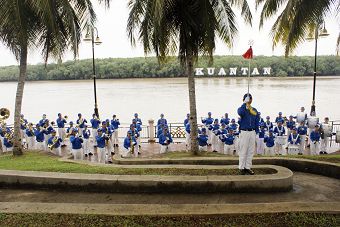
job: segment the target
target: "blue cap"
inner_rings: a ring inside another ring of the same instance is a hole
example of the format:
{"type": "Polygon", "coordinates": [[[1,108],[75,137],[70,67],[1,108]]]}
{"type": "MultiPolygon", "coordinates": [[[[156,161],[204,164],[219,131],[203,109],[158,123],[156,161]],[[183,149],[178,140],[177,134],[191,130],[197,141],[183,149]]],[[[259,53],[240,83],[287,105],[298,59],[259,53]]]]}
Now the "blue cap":
{"type": "Polygon", "coordinates": [[[267,116],[266,119],[270,119],[270,116],[267,116]]]}
{"type": "Polygon", "coordinates": [[[292,118],[295,116],[291,115],[288,117],[292,118]]]}
{"type": "Polygon", "coordinates": [[[202,132],[206,132],[206,128],[202,128],[201,130],[202,132]]]}
{"type": "Polygon", "coordinates": [[[102,121],[102,124],[106,124],[107,122],[106,121],[102,121]]]}
{"type": "Polygon", "coordinates": [[[100,128],[96,131],[98,132],[102,132],[102,129],[100,128]]]}
{"type": "Polygon", "coordinates": [[[298,128],[294,127],[291,129],[296,131],[297,129],[298,128]]]}
{"type": "Polygon", "coordinates": [[[249,95],[250,99],[252,99],[252,95],[249,93],[245,94],[243,97],[243,102],[248,95],[249,95]]]}
{"type": "Polygon", "coordinates": [[[208,115],[211,115],[213,113],[209,112],[208,111],[208,115]]]}
{"type": "Polygon", "coordinates": [[[138,113],[135,113],[134,115],[135,117],[138,116],[138,113]]]}
{"type": "Polygon", "coordinates": [[[70,121],[69,124],[73,124],[73,121],[70,121]]]}
{"type": "Polygon", "coordinates": [[[282,115],[282,112],[277,113],[280,115],[282,115]]]}
{"type": "Polygon", "coordinates": [[[78,113],[78,117],[81,116],[81,113],[78,113]]]}
{"type": "Polygon", "coordinates": [[[271,130],[270,128],[269,132],[273,132],[272,128],[271,130]]]}

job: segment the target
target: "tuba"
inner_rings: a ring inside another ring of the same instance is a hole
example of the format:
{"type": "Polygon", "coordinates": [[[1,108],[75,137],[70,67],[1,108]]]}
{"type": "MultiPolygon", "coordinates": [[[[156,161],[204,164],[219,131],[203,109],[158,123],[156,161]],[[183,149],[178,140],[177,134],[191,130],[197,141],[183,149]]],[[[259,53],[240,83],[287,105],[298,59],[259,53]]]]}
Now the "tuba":
{"type": "Polygon", "coordinates": [[[4,121],[8,119],[10,115],[10,111],[6,108],[1,108],[0,111],[0,123],[4,123],[4,121]]]}

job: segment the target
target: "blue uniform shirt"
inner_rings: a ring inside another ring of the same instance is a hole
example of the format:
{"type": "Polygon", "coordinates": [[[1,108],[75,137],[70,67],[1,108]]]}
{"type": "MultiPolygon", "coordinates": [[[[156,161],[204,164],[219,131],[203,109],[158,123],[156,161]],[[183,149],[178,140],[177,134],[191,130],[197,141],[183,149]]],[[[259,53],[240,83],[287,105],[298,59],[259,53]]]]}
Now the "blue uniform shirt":
{"type": "Polygon", "coordinates": [[[65,127],[65,123],[67,123],[67,121],[65,119],[61,118],[57,118],[56,122],[59,129],[60,128],[64,128],[65,127]]]}
{"type": "Polygon", "coordinates": [[[190,123],[187,123],[185,127],[186,132],[190,134],[190,130],[191,132],[190,127],[190,123]]]}
{"type": "Polygon", "coordinates": [[[4,138],[4,144],[6,148],[10,148],[13,147],[13,143],[9,140],[6,138],[4,138]]]}
{"type": "MultiPolygon", "coordinates": [[[[58,138],[57,142],[55,143],[54,148],[56,148],[60,147],[60,142],[61,144],[62,140],[61,138],[58,138]]],[[[48,144],[51,145],[53,144],[53,139],[54,141],[55,137],[52,137],[48,139],[48,144]]]]}
{"type": "Polygon", "coordinates": [[[28,137],[32,137],[35,136],[34,131],[35,130],[30,131],[32,130],[27,129],[26,128],[25,133],[28,137]]]}
{"type": "Polygon", "coordinates": [[[295,127],[295,121],[287,121],[286,124],[287,128],[291,130],[295,127]]]}
{"type": "Polygon", "coordinates": [[[272,122],[268,121],[270,122],[265,121],[264,124],[265,124],[265,128],[268,132],[270,129],[273,129],[273,125],[272,122]]]}
{"type": "Polygon", "coordinates": [[[198,139],[198,142],[199,146],[206,146],[208,145],[207,140],[208,142],[208,135],[204,134],[206,135],[203,134],[200,134],[197,139],[198,139]]]}
{"type": "Polygon", "coordinates": [[[280,126],[276,126],[273,131],[274,134],[275,132],[276,136],[281,136],[285,134],[285,130],[284,126],[278,127],[280,126]]]}
{"type": "Polygon", "coordinates": [[[26,128],[26,124],[29,122],[25,119],[23,119],[25,124],[21,124],[20,127],[21,130],[25,130],[26,128]]]}
{"type": "Polygon", "coordinates": [[[284,118],[282,117],[276,117],[276,118],[275,122],[278,123],[280,121],[284,122],[284,118]]]}
{"type": "Polygon", "coordinates": [[[87,120],[85,119],[82,120],[84,121],[80,124],[79,125],[80,121],[78,118],[76,122],[79,126],[79,128],[83,128],[86,126],[84,126],[86,122],[87,124],[87,120]]]}
{"type": "Polygon", "coordinates": [[[202,123],[206,125],[209,125],[213,123],[214,122],[214,118],[210,117],[207,118],[203,119],[202,118],[202,123]]]}
{"type": "Polygon", "coordinates": [[[157,122],[157,126],[160,125],[167,125],[167,120],[164,118],[160,118],[157,122]]]}
{"type": "Polygon", "coordinates": [[[114,119],[111,120],[111,125],[114,130],[115,128],[115,130],[119,128],[120,122],[116,119],[112,120],[114,119]]]}
{"type": "Polygon", "coordinates": [[[267,147],[273,147],[275,144],[275,137],[273,136],[266,136],[264,139],[264,141],[267,147]]]}
{"type": "Polygon", "coordinates": [[[112,130],[111,129],[107,127],[105,128],[102,127],[101,130],[102,128],[102,132],[108,136],[111,136],[112,134],[112,130]]]}
{"type": "Polygon", "coordinates": [[[93,129],[98,129],[101,122],[99,121],[101,120],[95,119],[91,119],[90,122],[92,126],[93,129]]]}
{"type": "Polygon", "coordinates": [[[83,139],[78,137],[76,137],[72,135],[71,137],[70,135],[70,141],[72,145],[72,149],[81,149],[82,147],[83,139]]]}
{"type": "Polygon", "coordinates": [[[223,140],[222,140],[225,144],[229,145],[233,145],[234,144],[235,136],[232,134],[229,133],[225,135],[223,140]]]}
{"type": "MultiPolygon", "coordinates": [[[[129,149],[131,146],[131,140],[130,142],[131,139],[127,137],[124,139],[124,148],[129,149]]],[[[132,141],[133,145],[136,145],[136,140],[133,136],[132,138],[132,141]]]]}
{"type": "MultiPolygon", "coordinates": [[[[246,106],[245,102],[238,110],[238,113],[241,118],[240,117],[239,126],[240,130],[255,130],[257,134],[259,130],[259,116],[258,114],[254,115],[252,115],[246,107],[246,106]]],[[[254,108],[252,109],[258,113],[258,111],[254,108]]]]}
{"type": "Polygon", "coordinates": [[[97,143],[97,147],[102,148],[104,148],[106,145],[106,140],[109,140],[109,138],[107,137],[97,135],[96,138],[97,143]]]}
{"type": "Polygon", "coordinates": [[[184,121],[184,126],[185,126],[189,123],[189,119],[187,117],[184,121]]]}
{"type": "Polygon", "coordinates": [[[301,141],[299,136],[297,133],[296,135],[290,134],[290,136],[288,138],[288,143],[298,145],[296,144],[300,144],[301,141]]]}
{"type": "Polygon", "coordinates": [[[310,138],[312,142],[319,142],[320,140],[320,133],[313,130],[310,134],[310,138]]]}
{"type": "Polygon", "coordinates": [[[167,140],[171,143],[173,142],[173,140],[170,133],[169,132],[165,134],[163,132],[159,137],[159,143],[162,145],[168,145],[166,144],[167,140]]]}
{"type": "Polygon", "coordinates": [[[44,134],[45,134],[43,130],[34,130],[35,135],[36,137],[36,141],[39,142],[43,142],[44,140],[44,134]]]}
{"type": "Polygon", "coordinates": [[[83,130],[83,135],[82,135],[84,139],[89,139],[89,138],[91,134],[90,130],[88,128],[87,130],[83,130]]]}
{"type": "Polygon", "coordinates": [[[299,126],[298,129],[298,134],[301,135],[306,135],[307,133],[307,127],[305,126],[299,126]]]}
{"type": "Polygon", "coordinates": [[[260,129],[259,132],[259,138],[264,138],[265,136],[265,134],[266,130],[264,129],[260,129]]]}
{"type": "Polygon", "coordinates": [[[230,119],[228,118],[222,118],[220,121],[221,124],[224,123],[227,125],[229,125],[230,121],[230,119]]]}

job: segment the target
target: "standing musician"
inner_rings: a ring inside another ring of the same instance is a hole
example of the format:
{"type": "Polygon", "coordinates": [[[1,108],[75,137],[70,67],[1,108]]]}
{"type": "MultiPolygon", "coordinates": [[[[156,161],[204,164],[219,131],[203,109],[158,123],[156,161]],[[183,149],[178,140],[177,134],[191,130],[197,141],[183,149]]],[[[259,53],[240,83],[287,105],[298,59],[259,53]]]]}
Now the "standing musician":
{"type": "Polygon", "coordinates": [[[298,133],[297,132],[297,128],[294,127],[292,130],[292,131],[288,137],[288,154],[298,155],[296,154],[300,153],[300,137],[298,133]]]}
{"type": "Polygon", "coordinates": [[[46,144],[44,140],[45,138],[46,129],[42,126],[39,123],[38,125],[37,123],[36,128],[34,131],[36,141],[35,145],[36,143],[36,149],[39,150],[46,150],[46,144]]]}
{"type": "Polygon", "coordinates": [[[119,119],[116,118],[116,115],[113,115],[112,118],[111,123],[111,127],[113,130],[113,145],[114,147],[118,147],[119,146],[118,133],[118,129],[120,124],[119,119]]]}
{"type": "Polygon", "coordinates": [[[211,116],[212,116],[212,113],[210,112],[208,112],[208,117],[206,118],[202,118],[201,120],[202,122],[208,130],[207,132],[208,138],[208,145],[211,145],[212,143],[213,132],[212,131],[212,127],[208,127],[213,124],[214,120],[211,116]]]}
{"type": "Polygon", "coordinates": [[[2,151],[7,152],[11,152],[13,149],[13,140],[12,142],[13,137],[13,133],[6,133],[4,139],[4,148],[6,148],[2,151]]]}
{"type": "Polygon", "coordinates": [[[34,124],[30,123],[29,122],[28,127],[25,131],[26,137],[27,139],[28,149],[34,149],[35,147],[35,135],[33,127],[33,125],[34,124]]]}
{"type": "Polygon", "coordinates": [[[97,114],[93,114],[92,117],[92,119],[90,121],[92,128],[93,143],[94,147],[97,147],[97,142],[96,137],[97,139],[97,133],[100,126],[101,121],[100,121],[96,115],[97,114]]]}
{"type": "Polygon", "coordinates": [[[11,133],[11,130],[8,126],[7,128],[7,124],[4,122],[3,121],[2,127],[0,129],[0,135],[2,150],[5,151],[6,151],[6,147],[4,143],[5,135],[6,137],[7,133],[11,133]]]}
{"type": "Polygon", "coordinates": [[[228,133],[224,135],[223,136],[223,140],[222,140],[224,144],[223,150],[223,154],[229,155],[233,155],[235,148],[235,143],[234,145],[235,139],[235,137],[233,133],[233,129],[229,128],[228,129],[228,133]]]}
{"type": "Polygon", "coordinates": [[[190,123],[188,122],[185,127],[186,139],[185,138],[186,149],[187,151],[191,149],[191,145],[190,140],[191,140],[190,133],[191,129],[190,128],[190,123]]]}
{"type": "Polygon", "coordinates": [[[332,126],[329,122],[329,118],[325,116],[324,121],[321,125],[321,149],[320,154],[327,154],[328,152],[329,146],[329,142],[332,135],[333,135],[332,130],[332,126]]]}
{"type": "Polygon", "coordinates": [[[266,131],[269,132],[269,130],[273,129],[273,124],[270,120],[270,116],[267,116],[266,119],[265,123],[264,121],[266,131]]]}
{"type": "Polygon", "coordinates": [[[127,135],[125,139],[124,140],[124,149],[121,155],[122,158],[132,157],[134,154],[134,157],[138,157],[138,148],[136,139],[133,135],[133,130],[132,132],[131,130],[127,132],[127,135]]]}
{"type": "Polygon", "coordinates": [[[294,127],[295,129],[296,124],[294,120],[293,121],[293,116],[291,115],[290,114],[289,119],[286,123],[287,131],[287,136],[289,137],[293,129],[294,127]]]}
{"type": "Polygon", "coordinates": [[[306,155],[305,146],[307,134],[307,128],[304,121],[301,121],[299,127],[298,126],[297,131],[299,135],[300,139],[300,142],[299,153],[297,154],[301,155],[305,153],[306,155]]]}
{"type": "Polygon", "coordinates": [[[224,117],[222,117],[220,121],[221,125],[223,122],[225,125],[229,125],[230,121],[229,116],[228,118],[228,113],[225,113],[224,117]]]}
{"type": "Polygon", "coordinates": [[[94,155],[93,154],[91,151],[90,143],[89,139],[91,134],[90,130],[89,130],[87,125],[85,123],[83,133],[82,132],[83,141],[83,152],[84,150],[85,157],[90,156],[94,155]]]}
{"type": "Polygon", "coordinates": [[[220,127],[218,119],[217,118],[213,121],[215,122],[207,128],[212,132],[211,141],[212,147],[212,151],[217,153],[219,145],[218,136],[219,129],[220,127]]]}
{"type": "Polygon", "coordinates": [[[159,137],[159,143],[161,146],[160,150],[160,154],[165,153],[172,150],[170,150],[170,145],[173,141],[173,140],[170,133],[169,132],[167,127],[164,127],[163,130],[162,134],[159,137]]]}
{"type": "Polygon", "coordinates": [[[57,125],[58,129],[58,133],[59,137],[64,141],[61,142],[61,146],[65,146],[64,139],[65,141],[66,136],[65,127],[65,123],[67,123],[67,116],[64,117],[63,118],[61,113],[58,113],[58,118],[56,120],[57,125]]]}
{"type": "Polygon", "coordinates": [[[59,156],[61,156],[61,144],[63,140],[58,136],[56,135],[56,131],[54,130],[52,131],[51,132],[51,136],[48,141],[48,147],[51,152],[59,156]]]}
{"type": "Polygon", "coordinates": [[[48,121],[46,114],[44,114],[43,113],[42,118],[39,122],[40,127],[41,126],[45,125],[46,121],[47,119],[48,121]]]}
{"type": "Polygon", "coordinates": [[[78,130],[79,130],[79,133],[81,136],[85,127],[85,123],[87,123],[87,120],[83,118],[82,119],[82,114],[80,113],[78,113],[78,118],[76,122],[78,130]]]}
{"type": "Polygon", "coordinates": [[[189,122],[190,115],[188,112],[184,121],[184,127],[186,127],[186,126],[189,122]]]}
{"type": "Polygon", "coordinates": [[[259,118],[257,110],[251,106],[252,101],[253,99],[251,94],[248,93],[243,96],[243,102],[242,106],[238,109],[238,113],[240,117],[240,126],[239,148],[240,148],[239,153],[239,167],[241,175],[248,174],[252,175],[255,173],[251,170],[252,164],[252,159],[254,154],[255,148],[255,141],[256,135],[259,130],[259,118]]]}
{"type": "Polygon", "coordinates": [[[138,117],[138,113],[135,113],[134,116],[133,120],[135,120],[137,124],[142,125],[142,120],[138,117]]]}
{"type": "Polygon", "coordinates": [[[284,119],[282,115],[282,112],[280,112],[279,111],[278,116],[277,118],[276,116],[275,123],[279,123],[277,122],[282,121],[282,123],[284,123],[284,119]]]}
{"type": "Polygon", "coordinates": [[[44,138],[45,144],[45,150],[48,151],[47,147],[49,138],[51,138],[52,135],[51,134],[54,129],[53,128],[54,122],[51,122],[51,125],[48,119],[45,121],[45,125],[43,126],[45,129],[45,134],[44,138]]]}
{"type": "Polygon", "coordinates": [[[107,144],[110,138],[109,137],[109,136],[104,133],[103,133],[102,129],[99,128],[97,131],[98,132],[95,138],[97,146],[98,162],[101,163],[105,163],[106,149],[107,144]]]}
{"type": "Polygon", "coordinates": [[[284,151],[283,146],[286,142],[285,135],[285,129],[283,125],[283,120],[279,120],[277,123],[277,126],[275,127],[273,132],[274,132],[276,138],[275,143],[276,141],[276,150],[277,154],[282,155],[286,154],[285,153],[285,149],[284,151]]]}
{"type": "Polygon", "coordinates": [[[301,107],[300,110],[295,117],[296,119],[296,121],[299,125],[302,121],[303,123],[304,124],[305,124],[307,120],[308,115],[307,114],[305,111],[305,108],[303,107],[301,107]]]}
{"type": "Polygon", "coordinates": [[[109,139],[107,142],[105,147],[106,149],[108,160],[109,162],[113,162],[110,160],[112,160],[111,156],[115,154],[114,149],[111,142],[112,132],[112,131],[107,125],[107,121],[103,121],[102,124],[102,128],[101,126],[102,133],[106,135],[109,139]]]}
{"type": "Polygon", "coordinates": [[[206,128],[202,128],[201,131],[200,135],[199,133],[197,140],[198,138],[199,150],[199,151],[203,152],[207,152],[208,141],[208,137],[206,133],[208,131],[206,131],[207,129],[206,128]]]}
{"type": "Polygon", "coordinates": [[[24,138],[27,144],[27,140],[25,131],[27,127],[28,121],[25,119],[23,114],[21,114],[20,119],[20,123],[21,121],[20,125],[21,139],[23,145],[24,143],[24,138]]]}
{"type": "Polygon", "coordinates": [[[83,140],[77,128],[75,128],[71,131],[70,142],[72,146],[72,153],[75,161],[76,160],[83,160],[83,151],[82,146],[83,140]]]}
{"type": "Polygon", "coordinates": [[[164,116],[163,112],[160,116],[160,119],[158,119],[157,124],[157,130],[159,130],[161,125],[163,126],[166,125],[167,127],[167,121],[164,117],[164,116]]]}
{"type": "Polygon", "coordinates": [[[131,133],[131,135],[135,140],[137,144],[136,148],[134,148],[134,151],[137,152],[137,155],[140,154],[139,151],[139,145],[138,140],[140,139],[140,135],[138,129],[134,127],[136,126],[135,124],[131,124],[130,127],[129,133],[130,131],[131,133]]]}
{"type": "MultiPolygon", "coordinates": [[[[136,119],[133,119],[132,124],[134,125],[135,131],[136,129],[138,133],[138,137],[136,138],[137,144],[140,149],[141,146],[141,140],[140,133],[142,130],[141,123],[140,125],[136,119]]],[[[139,148],[138,151],[139,152],[140,152],[139,148]]]]}

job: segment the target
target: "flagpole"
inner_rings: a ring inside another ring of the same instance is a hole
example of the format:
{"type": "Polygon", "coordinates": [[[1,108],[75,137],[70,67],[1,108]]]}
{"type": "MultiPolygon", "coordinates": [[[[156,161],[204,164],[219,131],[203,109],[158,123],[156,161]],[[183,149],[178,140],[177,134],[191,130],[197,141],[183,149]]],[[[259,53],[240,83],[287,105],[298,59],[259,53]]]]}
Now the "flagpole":
{"type": "Polygon", "coordinates": [[[250,63],[251,59],[249,59],[248,62],[248,94],[249,94],[250,80],[250,63]]]}

